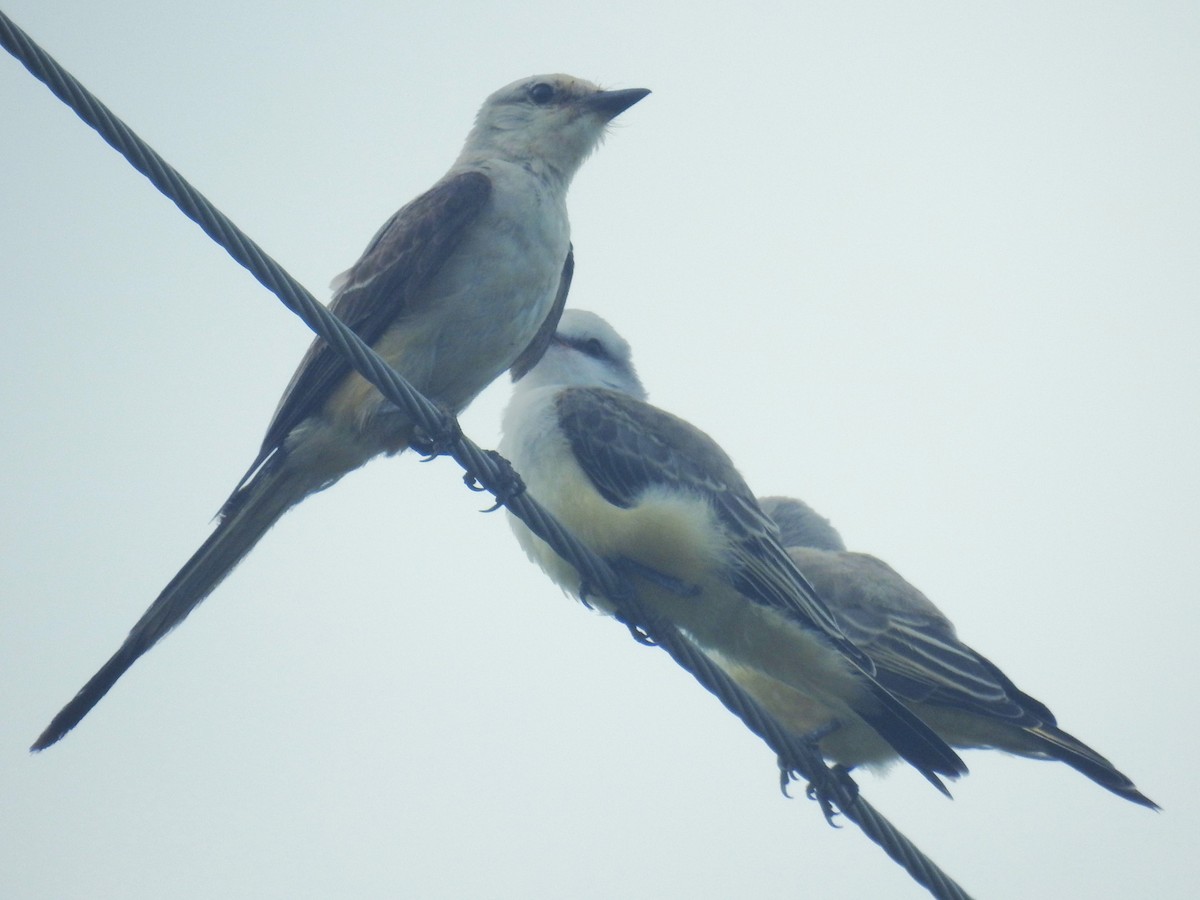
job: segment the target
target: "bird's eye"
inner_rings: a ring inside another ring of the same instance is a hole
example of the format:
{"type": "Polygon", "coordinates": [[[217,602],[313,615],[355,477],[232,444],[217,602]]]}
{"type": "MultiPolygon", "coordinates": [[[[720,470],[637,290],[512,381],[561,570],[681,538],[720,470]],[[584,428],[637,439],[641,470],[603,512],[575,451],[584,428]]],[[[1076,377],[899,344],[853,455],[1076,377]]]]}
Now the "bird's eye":
{"type": "Polygon", "coordinates": [[[607,358],[607,354],[604,346],[601,341],[595,338],[590,338],[580,344],[579,348],[584,354],[597,359],[607,358]]]}
{"type": "Polygon", "coordinates": [[[551,101],[555,94],[555,88],[550,84],[541,82],[533,85],[529,90],[529,98],[536,104],[542,105],[551,101]]]}

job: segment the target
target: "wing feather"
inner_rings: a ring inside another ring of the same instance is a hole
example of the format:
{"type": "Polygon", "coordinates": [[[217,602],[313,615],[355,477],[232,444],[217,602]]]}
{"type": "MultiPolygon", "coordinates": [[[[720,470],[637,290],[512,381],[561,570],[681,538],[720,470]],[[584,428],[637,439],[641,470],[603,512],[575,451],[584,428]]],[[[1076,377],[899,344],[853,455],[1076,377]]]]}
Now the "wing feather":
{"type": "MultiPolygon", "coordinates": [[[[338,279],[339,289],[328,308],[367,343],[374,343],[396,319],[419,310],[426,296],[424,289],[457,247],[490,198],[491,182],[484,173],[472,171],[450,176],[404,206],[378,231],[356,264],[338,279]]],[[[319,337],[311,344],[284,393],[266,433],[257,459],[239,484],[239,489],[299,423],[320,409],[351,367],[319,337]]]]}
{"type": "Polygon", "coordinates": [[[621,393],[598,388],[571,388],[558,393],[557,410],[560,423],[578,462],[600,494],[613,505],[632,508],[649,488],[666,487],[705,499],[725,526],[733,550],[730,577],[739,591],[752,600],[772,608],[809,629],[820,632],[868,673],[874,670],[869,658],[845,637],[831,613],[780,544],[776,525],[759,507],[754,496],[728,456],[709,436],[684,420],[621,393]]]}
{"type": "Polygon", "coordinates": [[[531,342],[522,352],[510,368],[511,379],[516,382],[538,363],[547,349],[557,330],[569,291],[573,275],[574,267],[573,246],[569,246],[555,299],[549,313],[531,342]]]}
{"type": "Polygon", "coordinates": [[[866,554],[790,548],[791,557],[808,576],[848,638],[867,653],[875,663],[878,682],[905,700],[948,706],[1003,719],[1019,727],[1043,723],[1055,724],[1053,715],[1044,705],[1020,691],[994,664],[958,639],[953,625],[935,605],[884,562],[866,554]]]}

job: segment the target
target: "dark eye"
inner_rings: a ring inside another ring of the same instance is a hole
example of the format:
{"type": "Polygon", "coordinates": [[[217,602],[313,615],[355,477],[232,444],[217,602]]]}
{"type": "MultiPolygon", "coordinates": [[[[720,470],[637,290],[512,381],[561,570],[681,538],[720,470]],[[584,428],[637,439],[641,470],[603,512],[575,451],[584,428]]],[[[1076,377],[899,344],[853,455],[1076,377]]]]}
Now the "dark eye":
{"type": "Polygon", "coordinates": [[[607,357],[607,353],[601,341],[595,338],[590,338],[579,345],[580,351],[589,356],[598,359],[602,359],[607,357]]]}
{"type": "Polygon", "coordinates": [[[555,92],[554,87],[550,84],[542,82],[533,85],[529,90],[529,97],[535,103],[541,105],[548,103],[554,98],[555,92]]]}

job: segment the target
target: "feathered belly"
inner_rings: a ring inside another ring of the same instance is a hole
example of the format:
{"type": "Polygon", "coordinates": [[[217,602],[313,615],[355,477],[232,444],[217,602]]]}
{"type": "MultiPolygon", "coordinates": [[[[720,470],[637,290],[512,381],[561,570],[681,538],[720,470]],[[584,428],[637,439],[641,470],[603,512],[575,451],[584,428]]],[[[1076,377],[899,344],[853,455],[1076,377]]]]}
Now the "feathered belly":
{"type": "MultiPolygon", "coordinates": [[[[517,272],[505,272],[502,265],[488,272],[478,263],[460,266],[439,284],[438,299],[419,312],[399,320],[375,344],[375,350],[424,395],[456,413],[464,409],[479,392],[510,367],[533,338],[550,311],[557,289],[562,260],[551,276],[549,267],[530,266],[517,272]]],[[[386,432],[408,433],[408,417],[384,400],[377,390],[357,374],[351,374],[333,394],[327,407],[334,418],[361,429],[374,419],[386,432]]]]}

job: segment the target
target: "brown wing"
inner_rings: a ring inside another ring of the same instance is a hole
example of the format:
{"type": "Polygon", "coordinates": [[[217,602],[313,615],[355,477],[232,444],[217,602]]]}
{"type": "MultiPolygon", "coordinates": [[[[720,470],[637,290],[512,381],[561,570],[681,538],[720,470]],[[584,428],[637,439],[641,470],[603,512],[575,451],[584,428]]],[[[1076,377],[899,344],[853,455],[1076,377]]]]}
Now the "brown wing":
{"type": "Polygon", "coordinates": [[[510,368],[511,379],[515,382],[521,378],[539,362],[556,333],[569,291],[574,269],[573,246],[569,246],[554,302],[546,318],[531,342],[522,352],[510,368]]]}
{"type": "MultiPolygon", "coordinates": [[[[458,246],[491,195],[491,182],[484,173],[472,171],[447,178],[400,209],[378,232],[354,266],[347,273],[329,308],[365,342],[374,343],[397,318],[420,308],[424,288],[458,246]]],[[[320,408],[350,369],[349,364],[319,337],[311,344],[284,393],[266,433],[257,458],[239,484],[239,488],[282,443],[290,431],[320,408]]]]}

